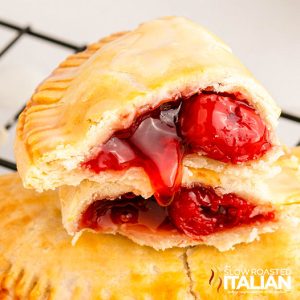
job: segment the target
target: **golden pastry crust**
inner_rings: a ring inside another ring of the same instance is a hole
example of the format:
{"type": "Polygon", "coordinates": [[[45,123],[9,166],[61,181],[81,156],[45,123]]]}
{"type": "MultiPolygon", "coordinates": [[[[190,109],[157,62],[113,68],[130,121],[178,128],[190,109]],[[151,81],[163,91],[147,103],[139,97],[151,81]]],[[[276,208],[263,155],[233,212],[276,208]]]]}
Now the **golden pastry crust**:
{"type": "MultiPolygon", "coordinates": [[[[81,162],[96,153],[99,148],[116,130],[129,127],[137,114],[157,106],[163,102],[190,95],[205,89],[210,89],[216,92],[240,92],[252,103],[266,123],[270,131],[273,144],[277,145],[274,128],[280,111],[269,95],[232,53],[224,43],[200,26],[184,18],[168,17],[144,23],[131,32],[114,36],[95,45],[82,53],[71,56],[42,83],[29,102],[25,110],[20,117],[15,148],[18,168],[25,185],[40,190],[58,187],[63,184],[77,185],[85,175],[79,167],[81,162]]],[[[279,150],[274,147],[273,155],[279,150]]]]}
{"type": "Polygon", "coordinates": [[[190,299],[189,282],[183,262],[184,250],[174,249],[164,252],[159,252],[147,247],[141,247],[123,237],[91,234],[84,234],[75,246],[71,246],[71,240],[61,225],[61,219],[57,194],[53,192],[38,194],[23,188],[18,175],[14,174],[0,177],[0,299],[7,299],[132,299],[190,299]]]}
{"type": "MultiPolygon", "coordinates": [[[[118,233],[126,236],[139,244],[151,246],[157,249],[164,249],[176,246],[183,247],[200,244],[213,245],[221,251],[226,251],[233,248],[237,244],[244,242],[251,242],[259,237],[260,233],[271,232],[278,228],[281,223],[285,223],[286,215],[281,216],[280,207],[291,204],[300,203],[300,155],[299,148],[285,148],[285,154],[271,168],[281,170],[268,178],[260,178],[254,173],[249,177],[254,177],[254,180],[245,181],[237,177],[231,177],[225,173],[222,178],[217,172],[207,169],[201,170],[197,169],[196,171],[191,169],[188,172],[192,178],[188,180],[188,174],[184,175],[186,186],[193,185],[193,182],[204,182],[206,185],[218,188],[219,192],[230,193],[234,193],[244,198],[249,202],[254,203],[260,211],[269,211],[273,210],[277,212],[278,218],[277,222],[264,223],[259,225],[242,227],[235,228],[207,236],[200,241],[193,240],[182,234],[172,234],[168,235],[164,234],[139,232],[123,228],[110,231],[113,234],[118,233]],[[219,190],[222,186],[223,190],[219,190]]],[[[142,176],[134,176],[137,170],[131,169],[122,175],[115,173],[106,176],[105,180],[98,182],[87,180],[82,181],[81,184],[75,187],[71,186],[64,186],[59,189],[59,196],[61,201],[63,222],[64,226],[70,235],[75,235],[75,240],[83,229],[79,226],[82,214],[88,207],[92,203],[96,200],[113,200],[127,193],[133,193],[147,198],[153,195],[149,182],[136,181],[131,178],[145,178],[142,176]]]]}
{"type": "MultiPolygon", "coordinates": [[[[163,251],[156,251],[148,247],[141,247],[119,236],[111,236],[87,233],[82,236],[75,246],[71,246],[71,240],[62,227],[60,221],[59,201],[55,192],[39,194],[24,189],[17,174],[0,176],[0,299],[8,299],[102,299],[188,299],[229,299],[233,299],[231,294],[226,294],[222,289],[217,293],[215,285],[209,285],[210,269],[216,269],[228,264],[234,268],[243,266],[267,268],[282,267],[291,267],[293,274],[293,289],[287,294],[268,294],[269,299],[299,299],[300,265],[299,253],[300,241],[299,223],[284,227],[278,232],[262,236],[261,240],[253,243],[237,246],[236,250],[222,253],[211,247],[203,246],[186,249],[177,248],[163,251]]],[[[295,218],[300,216],[300,207],[294,204],[291,208],[295,218]]],[[[255,298],[251,298],[251,294],[239,295],[239,299],[260,299],[261,294],[257,293],[255,298]]]]}

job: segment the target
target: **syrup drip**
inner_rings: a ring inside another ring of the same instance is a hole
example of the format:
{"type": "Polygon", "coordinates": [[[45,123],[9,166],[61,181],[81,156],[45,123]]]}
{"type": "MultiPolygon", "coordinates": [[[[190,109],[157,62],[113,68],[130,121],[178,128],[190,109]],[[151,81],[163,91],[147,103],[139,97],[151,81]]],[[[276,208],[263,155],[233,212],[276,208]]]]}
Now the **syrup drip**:
{"type": "Polygon", "coordinates": [[[177,102],[177,106],[166,110],[162,107],[146,116],[143,116],[143,120],[139,120],[139,126],[132,127],[131,129],[118,132],[105,144],[97,157],[85,164],[89,168],[98,173],[103,170],[120,170],[135,166],[143,167],[150,179],[155,192],[155,198],[161,206],[166,206],[170,204],[181,183],[182,171],[182,161],[184,150],[180,136],[178,136],[176,126],[178,113],[180,106],[177,102]]]}

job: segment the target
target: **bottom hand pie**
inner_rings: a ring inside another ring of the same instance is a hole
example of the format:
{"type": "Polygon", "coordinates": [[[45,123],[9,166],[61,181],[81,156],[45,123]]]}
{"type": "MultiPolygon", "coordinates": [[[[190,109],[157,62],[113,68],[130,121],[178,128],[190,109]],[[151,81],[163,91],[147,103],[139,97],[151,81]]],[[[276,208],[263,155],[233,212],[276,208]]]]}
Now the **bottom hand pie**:
{"type": "MultiPolygon", "coordinates": [[[[186,249],[175,248],[163,251],[156,251],[152,248],[139,246],[122,237],[87,233],[83,235],[76,245],[72,247],[70,238],[63,229],[60,222],[59,202],[55,192],[39,194],[23,189],[18,175],[13,174],[0,177],[0,299],[174,299],[217,299],[228,299],[233,299],[234,294],[230,293],[211,277],[212,269],[215,273],[225,267],[236,268],[258,268],[262,269],[285,268],[291,272],[292,280],[291,290],[283,291],[275,290],[272,299],[299,299],[300,295],[299,253],[300,233],[297,221],[300,214],[300,206],[295,204],[285,207],[285,213],[290,215],[290,222],[275,233],[263,235],[260,241],[237,246],[235,250],[222,253],[211,247],[202,246],[186,249]]],[[[251,299],[271,296],[272,288],[267,290],[257,290],[255,295],[245,294],[235,291],[240,299],[251,299]]]]}
{"type": "Polygon", "coordinates": [[[282,170],[269,178],[259,176],[259,172],[252,169],[248,179],[243,179],[233,174],[219,173],[208,168],[196,169],[190,168],[183,177],[184,181],[180,191],[175,196],[171,204],[165,207],[159,206],[151,194],[151,189],[147,181],[133,182],[129,172],[124,176],[111,175],[100,182],[85,180],[78,186],[65,186],[60,188],[63,222],[68,232],[76,238],[85,230],[92,230],[97,232],[114,234],[118,233],[128,237],[139,244],[151,246],[157,249],[164,249],[176,246],[182,247],[201,244],[212,245],[223,251],[230,249],[236,244],[243,242],[251,242],[257,238],[259,234],[274,231],[283,223],[287,221],[282,215],[281,205],[300,202],[300,161],[299,149],[286,149],[286,154],[270,167],[274,169],[282,170]]]}

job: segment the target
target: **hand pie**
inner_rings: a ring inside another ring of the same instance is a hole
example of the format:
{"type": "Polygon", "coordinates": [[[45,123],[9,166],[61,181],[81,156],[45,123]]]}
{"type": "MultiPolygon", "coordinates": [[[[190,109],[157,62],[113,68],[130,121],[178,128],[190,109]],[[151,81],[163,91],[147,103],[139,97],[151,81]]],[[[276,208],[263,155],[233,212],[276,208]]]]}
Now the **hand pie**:
{"type": "Polygon", "coordinates": [[[151,218],[151,222],[168,229],[168,235],[172,232],[174,223],[186,236],[187,242],[181,238],[157,248],[198,243],[206,236],[206,244],[217,244],[208,237],[224,229],[232,229],[232,236],[228,235],[226,245],[251,240],[252,224],[261,224],[260,232],[272,230],[278,218],[270,200],[252,189],[263,181],[279,172],[281,168],[273,168],[273,163],[283,154],[274,131],[280,111],[269,95],[236,58],[224,43],[198,25],[184,18],[168,17],[141,24],[136,30],[113,35],[68,58],[38,88],[20,117],[15,148],[18,168],[25,186],[41,191],[64,186],[78,186],[75,191],[71,188],[62,189],[61,197],[66,211],[65,224],[71,234],[77,232],[82,228],[97,228],[98,211],[113,211],[113,224],[136,223],[137,213],[155,210],[156,219],[151,218]],[[172,218],[171,227],[168,220],[162,222],[167,214],[172,218]],[[124,215],[128,205],[133,209],[124,215]]]}
{"type": "MultiPolygon", "coordinates": [[[[242,196],[241,192],[224,193],[218,185],[185,187],[176,194],[171,204],[166,207],[160,206],[152,195],[148,200],[139,189],[132,190],[130,184],[119,186],[118,181],[115,182],[109,179],[101,183],[85,180],[77,187],[65,186],[60,188],[60,197],[62,205],[63,223],[69,234],[75,235],[75,240],[79,237],[81,232],[89,229],[97,232],[114,234],[118,233],[126,236],[139,244],[151,246],[157,249],[163,249],[178,246],[182,247],[199,244],[213,245],[222,251],[232,249],[234,245],[243,242],[251,242],[258,238],[259,234],[273,231],[279,227],[282,221],[281,206],[300,202],[300,148],[286,149],[286,154],[275,163],[273,168],[280,168],[281,172],[271,178],[262,180],[250,186],[254,191],[251,196],[250,191],[242,196]]],[[[123,180],[130,183],[130,177],[123,180]]]]}
{"type": "Polygon", "coordinates": [[[245,173],[244,166],[254,165],[264,168],[266,161],[277,158],[280,152],[275,132],[275,127],[280,111],[269,95],[237,59],[223,42],[198,25],[184,18],[168,17],[144,23],[131,32],[115,34],[68,58],[38,87],[19,119],[15,151],[19,170],[25,186],[40,190],[53,189],[64,184],[77,185],[84,179],[107,176],[112,173],[124,173],[129,170],[136,170],[132,178],[133,182],[149,178],[154,192],[161,203],[166,203],[180,186],[183,169],[192,164],[198,168],[210,162],[217,166],[230,165],[235,173],[245,173]]]}
{"type": "MultiPolygon", "coordinates": [[[[300,231],[295,222],[287,222],[275,233],[263,235],[260,241],[238,246],[235,250],[222,253],[211,247],[204,246],[185,249],[176,248],[163,251],[156,251],[149,247],[141,247],[120,236],[98,235],[85,232],[75,246],[71,245],[70,238],[62,228],[58,197],[55,191],[39,194],[23,188],[17,174],[0,176],[0,299],[51,299],[55,300],[70,299],[183,299],[232,299],[233,295],[221,287],[218,292],[214,282],[210,282],[211,270],[222,270],[227,264],[232,268],[289,268],[292,275],[292,290],[285,294],[259,290],[255,295],[259,299],[263,296],[278,299],[299,299],[300,295],[299,259],[300,231]]],[[[298,220],[300,213],[300,205],[291,205],[284,208],[289,217],[285,220],[298,220]]]]}

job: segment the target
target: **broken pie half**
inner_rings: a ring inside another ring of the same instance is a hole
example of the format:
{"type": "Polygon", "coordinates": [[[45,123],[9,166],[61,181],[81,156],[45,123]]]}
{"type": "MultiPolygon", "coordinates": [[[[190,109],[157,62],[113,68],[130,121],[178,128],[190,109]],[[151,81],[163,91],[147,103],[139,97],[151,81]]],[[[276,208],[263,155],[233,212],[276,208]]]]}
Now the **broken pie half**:
{"type": "MultiPolygon", "coordinates": [[[[197,184],[181,187],[169,205],[165,206],[160,205],[154,195],[147,197],[140,189],[131,189],[130,178],[123,179],[129,184],[120,187],[117,181],[108,180],[101,182],[85,180],[78,186],[62,186],[59,191],[62,207],[63,224],[69,233],[74,236],[74,243],[85,230],[97,232],[114,234],[118,233],[128,237],[139,244],[151,246],[157,249],[164,249],[176,246],[181,247],[200,244],[213,245],[221,251],[232,249],[236,244],[243,242],[251,242],[258,238],[259,234],[273,231],[277,229],[282,221],[282,206],[300,203],[300,155],[299,148],[294,149],[286,149],[286,154],[273,164],[273,169],[280,169],[279,173],[269,178],[260,179],[258,184],[252,183],[251,188],[255,191],[241,192],[227,192],[213,181],[211,185],[197,184]]],[[[248,185],[239,180],[240,185],[248,185]]]]}
{"type": "Polygon", "coordinates": [[[214,235],[222,232],[220,246],[224,241],[224,249],[237,242],[252,240],[251,230],[259,226],[262,232],[272,230],[277,221],[277,212],[270,198],[262,193],[265,189],[265,181],[282,171],[275,162],[283,153],[276,136],[275,129],[280,111],[269,95],[232,53],[231,49],[216,37],[200,26],[184,18],[168,17],[144,23],[132,31],[115,34],[90,46],[84,51],[70,56],[38,87],[19,119],[15,149],[18,167],[25,186],[41,191],[61,187],[64,223],[69,233],[74,234],[88,228],[98,231],[115,232],[125,224],[135,227],[134,234],[125,234],[131,237],[140,231],[142,243],[159,248],[188,245],[203,242],[216,245],[214,235]],[[150,227],[162,229],[164,242],[156,244],[157,232],[146,234],[143,222],[150,222],[150,227]],[[105,228],[104,223],[115,229],[105,228]]]}

